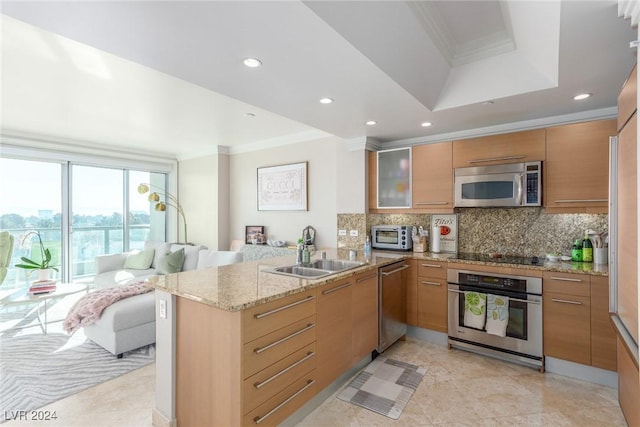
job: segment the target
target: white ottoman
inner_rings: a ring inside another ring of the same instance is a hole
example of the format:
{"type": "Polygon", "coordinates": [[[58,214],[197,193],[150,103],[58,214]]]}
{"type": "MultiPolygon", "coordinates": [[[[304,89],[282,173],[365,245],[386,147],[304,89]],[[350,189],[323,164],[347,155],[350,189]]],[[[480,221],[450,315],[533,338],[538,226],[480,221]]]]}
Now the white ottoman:
{"type": "Polygon", "coordinates": [[[151,344],[156,341],[155,328],[155,291],[123,299],[106,308],[99,319],[95,323],[84,328],[84,332],[86,336],[119,358],[128,351],[151,344]]]}

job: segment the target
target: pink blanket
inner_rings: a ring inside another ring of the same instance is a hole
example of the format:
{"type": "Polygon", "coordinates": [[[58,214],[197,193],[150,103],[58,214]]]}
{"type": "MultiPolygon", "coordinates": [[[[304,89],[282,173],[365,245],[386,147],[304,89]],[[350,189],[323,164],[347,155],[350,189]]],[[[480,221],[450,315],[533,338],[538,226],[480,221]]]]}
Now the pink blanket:
{"type": "Polygon", "coordinates": [[[68,333],[72,333],[81,327],[87,326],[93,323],[99,319],[103,310],[112,304],[122,299],[133,296],[149,292],[154,289],[146,285],[143,280],[123,286],[117,286],[92,292],[86,295],[76,302],[70,310],[63,324],[63,329],[68,333]]]}

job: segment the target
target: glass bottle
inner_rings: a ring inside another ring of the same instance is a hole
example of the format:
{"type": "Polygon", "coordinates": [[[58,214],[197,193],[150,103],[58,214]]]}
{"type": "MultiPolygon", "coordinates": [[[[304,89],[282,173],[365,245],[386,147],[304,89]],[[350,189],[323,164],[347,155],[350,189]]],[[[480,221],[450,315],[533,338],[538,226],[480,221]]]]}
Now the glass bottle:
{"type": "Polygon", "coordinates": [[[572,261],[575,262],[581,262],[582,260],[582,244],[581,242],[578,238],[574,243],[571,252],[572,261]]]}
{"type": "Polygon", "coordinates": [[[583,262],[593,262],[593,246],[587,234],[585,236],[582,242],[582,258],[583,262]]]}
{"type": "Polygon", "coordinates": [[[368,235],[367,234],[366,239],[364,246],[364,256],[366,260],[369,260],[371,256],[371,245],[370,236],[368,235]]]}

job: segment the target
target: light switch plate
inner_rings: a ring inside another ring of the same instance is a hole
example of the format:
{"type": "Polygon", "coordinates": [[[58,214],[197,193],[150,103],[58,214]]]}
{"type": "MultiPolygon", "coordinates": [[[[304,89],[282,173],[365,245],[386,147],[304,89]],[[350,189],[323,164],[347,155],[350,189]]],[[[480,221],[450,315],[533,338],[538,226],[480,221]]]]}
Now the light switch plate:
{"type": "Polygon", "coordinates": [[[347,234],[346,229],[341,229],[339,230],[338,231],[338,235],[341,236],[346,236],[347,234]]]}
{"type": "Polygon", "coordinates": [[[350,230],[350,236],[353,237],[358,237],[358,230],[350,230]]]}
{"type": "Polygon", "coordinates": [[[166,300],[162,299],[160,299],[159,304],[160,317],[164,319],[168,318],[167,317],[166,308],[166,300]]]}

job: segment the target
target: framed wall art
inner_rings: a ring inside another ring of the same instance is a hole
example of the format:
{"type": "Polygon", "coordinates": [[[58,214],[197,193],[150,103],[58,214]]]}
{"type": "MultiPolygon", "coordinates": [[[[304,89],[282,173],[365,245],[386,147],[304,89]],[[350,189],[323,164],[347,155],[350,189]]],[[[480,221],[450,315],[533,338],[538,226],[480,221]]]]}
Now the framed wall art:
{"type": "Polygon", "coordinates": [[[295,163],[277,166],[257,168],[257,197],[258,211],[304,211],[308,210],[307,197],[307,168],[308,162],[295,163]]]}
{"type": "Polygon", "coordinates": [[[252,239],[256,237],[258,234],[263,235],[264,235],[264,231],[265,227],[263,226],[245,226],[245,243],[248,244],[252,244],[252,239]]]}

